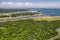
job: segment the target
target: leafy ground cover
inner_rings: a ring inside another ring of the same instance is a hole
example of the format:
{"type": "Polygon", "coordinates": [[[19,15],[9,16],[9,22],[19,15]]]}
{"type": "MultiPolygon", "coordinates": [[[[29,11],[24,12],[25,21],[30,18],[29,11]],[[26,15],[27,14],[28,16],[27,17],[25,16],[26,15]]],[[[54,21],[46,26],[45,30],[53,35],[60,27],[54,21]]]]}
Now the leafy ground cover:
{"type": "Polygon", "coordinates": [[[0,40],[47,40],[52,37],[56,36],[58,34],[55,30],[60,26],[60,21],[55,20],[57,21],[44,21],[46,20],[40,21],[36,21],[29,19],[28,19],[26,20],[12,21],[4,22],[0,23],[0,40]]]}

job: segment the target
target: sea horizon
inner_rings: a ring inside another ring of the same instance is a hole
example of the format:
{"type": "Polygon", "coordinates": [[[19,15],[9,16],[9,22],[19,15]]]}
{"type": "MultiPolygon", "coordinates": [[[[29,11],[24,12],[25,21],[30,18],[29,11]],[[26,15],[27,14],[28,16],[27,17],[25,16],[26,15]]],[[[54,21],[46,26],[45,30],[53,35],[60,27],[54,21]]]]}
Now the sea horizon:
{"type": "Polygon", "coordinates": [[[4,11],[8,10],[6,11],[11,10],[9,11],[13,10],[18,11],[22,10],[26,10],[29,11],[27,10],[35,11],[42,12],[42,14],[46,14],[46,15],[50,14],[56,16],[60,16],[60,9],[56,8],[57,9],[51,8],[52,9],[48,8],[0,8],[0,12],[2,10],[6,10],[4,11]]]}

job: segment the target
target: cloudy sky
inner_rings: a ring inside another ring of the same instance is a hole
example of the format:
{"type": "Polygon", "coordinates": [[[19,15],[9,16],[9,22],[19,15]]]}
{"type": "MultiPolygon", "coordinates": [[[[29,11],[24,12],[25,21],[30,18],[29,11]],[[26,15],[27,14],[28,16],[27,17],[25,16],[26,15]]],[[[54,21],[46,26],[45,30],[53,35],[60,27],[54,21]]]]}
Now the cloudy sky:
{"type": "Polygon", "coordinates": [[[60,8],[60,0],[0,0],[0,8],[60,8]]]}

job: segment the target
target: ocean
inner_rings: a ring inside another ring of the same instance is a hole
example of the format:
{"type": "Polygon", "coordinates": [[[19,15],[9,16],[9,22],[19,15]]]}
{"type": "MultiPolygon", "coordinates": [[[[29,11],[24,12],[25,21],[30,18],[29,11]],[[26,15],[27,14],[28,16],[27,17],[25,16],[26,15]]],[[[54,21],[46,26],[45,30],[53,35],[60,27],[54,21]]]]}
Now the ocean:
{"type": "Polygon", "coordinates": [[[34,10],[40,12],[42,12],[42,14],[47,14],[45,15],[50,14],[56,16],[60,16],[60,9],[54,9],[42,8],[19,8],[15,9],[1,9],[0,10],[1,13],[1,10],[4,10],[2,12],[8,10],[7,12],[10,11],[20,11],[23,10],[21,11],[26,10],[34,10]]]}
{"type": "Polygon", "coordinates": [[[35,8],[31,8],[31,10],[35,10],[41,12],[43,13],[41,14],[47,14],[45,15],[50,14],[56,16],[60,16],[60,9],[47,9],[35,8]]]}

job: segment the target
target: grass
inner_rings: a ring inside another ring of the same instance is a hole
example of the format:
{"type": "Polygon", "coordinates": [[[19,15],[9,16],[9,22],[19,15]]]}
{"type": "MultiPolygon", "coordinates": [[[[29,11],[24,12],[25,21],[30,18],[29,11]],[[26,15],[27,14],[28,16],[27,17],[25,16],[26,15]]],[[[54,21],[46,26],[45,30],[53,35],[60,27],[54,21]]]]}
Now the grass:
{"type": "Polygon", "coordinates": [[[47,40],[52,37],[56,36],[58,34],[55,30],[60,26],[60,21],[44,21],[46,20],[41,21],[37,21],[30,19],[26,19],[28,20],[23,20],[15,21],[11,21],[0,23],[0,40],[47,40]]]}
{"type": "Polygon", "coordinates": [[[60,36],[59,38],[55,39],[56,40],[60,40],[60,36]]]}
{"type": "Polygon", "coordinates": [[[50,21],[55,20],[60,20],[60,16],[35,16],[37,17],[32,17],[32,19],[37,21],[44,20],[50,21]]]}
{"type": "Polygon", "coordinates": [[[1,18],[5,18],[10,16],[3,15],[1,16],[0,17],[1,18]]]}

